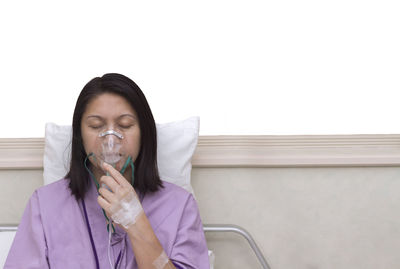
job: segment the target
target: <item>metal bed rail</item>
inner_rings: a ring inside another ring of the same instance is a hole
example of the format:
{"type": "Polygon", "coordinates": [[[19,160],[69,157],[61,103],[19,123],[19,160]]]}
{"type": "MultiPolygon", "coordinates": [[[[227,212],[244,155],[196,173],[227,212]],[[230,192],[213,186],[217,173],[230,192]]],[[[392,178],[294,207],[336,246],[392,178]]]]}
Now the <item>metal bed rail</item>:
{"type": "Polygon", "coordinates": [[[238,234],[244,237],[250,245],[255,254],[263,269],[270,269],[270,267],[267,262],[264,256],[251,235],[245,229],[241,227],[236,225],[222,224],[204,224],[202,229],[206,232],[233,232],[238,234]]]}
{"type": "MultiPolygon", "coordinates": [[[[227,225],[217,224],[204,224],[203,227],[204,232],[233,232],[238,234],[244,237],[250,245],[255,254],[263,269],[271,269],[266,260],[264,256],[252,237],[249,232],[248,232],[243,228],[239,226],[235,225],[231,225],[225,224],[227,225]]],[[[17,225],[3,225],[5,226],[0,226],[0,232],[8,232],[17,231],[18,227],[17,225]]]]}
{"type": "Polygon", "coordinates": [[[0,228],[0,232],[6,232],[13,231],[17,231],[18,226],[16,225],[1,225],[0,228]]]}

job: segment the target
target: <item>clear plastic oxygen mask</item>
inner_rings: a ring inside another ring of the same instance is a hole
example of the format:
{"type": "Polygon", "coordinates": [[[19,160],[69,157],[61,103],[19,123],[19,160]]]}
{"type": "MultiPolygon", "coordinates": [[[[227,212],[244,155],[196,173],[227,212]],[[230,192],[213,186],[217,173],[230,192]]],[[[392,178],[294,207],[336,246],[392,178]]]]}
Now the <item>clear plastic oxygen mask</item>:
{"type": "Polygon", "coordinates": [[[123,135],[113,130],[109,130],[99,134],[99,138],[103,138],[103,140],[101,144],[101,152],[99,157],[105,162],[115,167],[116,164],[121,160],[122,156],[120,152],[121,148],[121,142],[123,138],[123,135]]]}
{"type": "Polygon", "coordinates": [[[124,135],[112,129],[108,129],[110,130],[101,131],[98,135],[96,142],[96,145],[94,150],[90,155],[91,162],[98,168],[104,172],[102,168],[102,163],[105,162],[109,164],[118,170],[122,169],[122,165],[123,166],[127,159],[127,154],[125,154],[122,145],[124,139],[124,135]]]}

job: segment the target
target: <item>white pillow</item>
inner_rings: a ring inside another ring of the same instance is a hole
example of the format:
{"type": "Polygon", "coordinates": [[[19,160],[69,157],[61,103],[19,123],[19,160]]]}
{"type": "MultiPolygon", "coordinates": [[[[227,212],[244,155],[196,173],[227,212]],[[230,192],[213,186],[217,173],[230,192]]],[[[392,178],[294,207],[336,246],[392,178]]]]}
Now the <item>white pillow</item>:
{"type": "MultiPolygon", "coordinates": [[[[190,180],[191,170],[191,159],[197,145],[199,130],[199,117],[192,117],[185,120],[156,125],[157,131],[157,160],[161,179],[175,184],[182,187],[192,193],[193,193],[190,180]]],[[[44,161],[44,184],[49,184],[64,177],[69,170],[69,166],[71,150],[72,126],[62,126],[52,123],[46,123],[45,138],[44,161]]]]}

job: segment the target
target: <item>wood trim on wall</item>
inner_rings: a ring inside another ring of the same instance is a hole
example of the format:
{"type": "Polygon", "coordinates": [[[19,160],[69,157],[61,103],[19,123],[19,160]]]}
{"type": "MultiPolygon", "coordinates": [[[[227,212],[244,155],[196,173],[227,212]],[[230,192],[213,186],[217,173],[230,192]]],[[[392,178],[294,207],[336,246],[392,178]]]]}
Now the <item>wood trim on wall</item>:
{"type": "Polygon", "coordinates": [[[44,138],[0,138],[0,169],[43,169],[44,142],[44,138]]]}
{"type": "Polygon", "coordinates": [[[279,135],[275,136],[201,136],[192,162],[195,167],[314,167],[347,166],[400,166],[400,135],[285,135],[279,135]]]}
{"type": "MultiPolygon", "coordinates": [[[[193,167],[315,167],[338,166],[400,166],[400,135],[303,135],[251,136],[200,136],[197,148],[192,160],[193,167]]],[[[44,138],[0,138],[0,169],[43,169],[44,138]]]]}

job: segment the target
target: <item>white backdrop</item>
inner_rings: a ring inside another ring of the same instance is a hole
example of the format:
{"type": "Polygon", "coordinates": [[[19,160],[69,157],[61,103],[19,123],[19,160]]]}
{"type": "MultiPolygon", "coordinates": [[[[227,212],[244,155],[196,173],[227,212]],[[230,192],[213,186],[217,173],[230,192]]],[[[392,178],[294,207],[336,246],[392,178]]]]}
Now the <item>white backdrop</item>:
{"type": "Polygon", "coordinates": [[[325,134],[400,133],[398,92],[400,88],[400,1],[372,0],[299,1],[293,0],[269,1],[174,0],[166,1],[35,1],[0,1],[0,137],[44,137],[44,123],[50,121],[62,124],[70,124],[75,103],[81,89],[92,78],[108,72],[120,72],[132,78],[142,89],[147,97],[157,122],[166,122],[196,115],[201,117],[201,135],[230,134],[325,134]]]}

